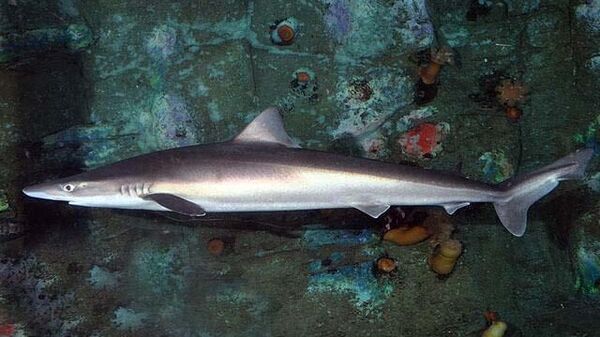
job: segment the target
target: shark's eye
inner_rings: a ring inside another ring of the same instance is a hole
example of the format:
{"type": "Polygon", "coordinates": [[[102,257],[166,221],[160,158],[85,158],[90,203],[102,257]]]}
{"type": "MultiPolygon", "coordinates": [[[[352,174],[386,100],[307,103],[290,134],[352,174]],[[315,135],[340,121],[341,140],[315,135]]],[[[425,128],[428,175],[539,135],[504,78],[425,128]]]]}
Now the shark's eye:
{"type": "Polygon", "coordinates": [[[74,186],[71,184],[67,184],[63,185],[63,190],[67,192],[72,192],[74,190],[74,186]]]}

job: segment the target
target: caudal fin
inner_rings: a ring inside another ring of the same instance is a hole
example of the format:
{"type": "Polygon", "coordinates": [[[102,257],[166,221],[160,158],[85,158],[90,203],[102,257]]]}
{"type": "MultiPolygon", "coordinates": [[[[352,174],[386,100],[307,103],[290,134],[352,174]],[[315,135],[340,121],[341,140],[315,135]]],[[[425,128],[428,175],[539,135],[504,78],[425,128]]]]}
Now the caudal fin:
{"type": "Polygon", "coordinates": [[[538,200],[550,192],[558,185],[561,180],[574,179],[582,179],[588,163],[592,157],[593,153],[593,149],[583,149],[568,155],[547,166],[532,172],[509,180],[499,186],[504,194],[504,198],[500,201],[494,202],[495,209],[500,220],[507,230],[516,236],[522,236],[525,232],[527,221],[527,213],[530,206],[538,200]]]}

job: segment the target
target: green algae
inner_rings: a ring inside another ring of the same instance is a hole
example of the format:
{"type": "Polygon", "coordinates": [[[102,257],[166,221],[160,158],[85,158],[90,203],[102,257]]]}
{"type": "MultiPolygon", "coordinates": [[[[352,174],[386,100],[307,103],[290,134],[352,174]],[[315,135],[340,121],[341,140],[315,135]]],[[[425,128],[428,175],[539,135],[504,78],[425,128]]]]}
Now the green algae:
{"type": "Polygon", "coordinates": [[[10,208],[8,198],[4,191],[0,190],[0,212],[4,212],[9,210],[10,208]]]}
{"type": "Polygon", "coordinates": [[[148,293],[158,295],[169,297],[179,293],[184,284],[181,273],[182,262],[177,254],[175,249],[169,248],[165,248],[157,249],[152,246],[142,246],[135,252],[132,262],[132,267],[134,276],[139,283],[148,293]]]}

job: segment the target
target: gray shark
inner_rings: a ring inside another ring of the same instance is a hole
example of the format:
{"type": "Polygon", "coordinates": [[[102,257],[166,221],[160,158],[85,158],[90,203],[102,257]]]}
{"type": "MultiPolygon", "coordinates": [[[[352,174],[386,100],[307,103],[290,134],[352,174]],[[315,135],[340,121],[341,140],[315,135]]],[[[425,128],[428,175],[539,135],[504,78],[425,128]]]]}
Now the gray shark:
{"type": "Polygon", "coordinates": [[[392,205],[440,205],[450,214],[471,203],[492,202],[502,223],[514,236],[522,236],[525,231],[529,207],[556,187],[561,180],[581,178],[594,152],[590,149],[577,151],[545,167],[495,186],[436,171],[300,148],[285,131],[281,116],[276,108],[269,108],[256,117],[236,138],[226,142],[177,148],[142,155],[66,178],[27,187],[22,192],[33,198],[67,201],[70,205],[175,212],[191,216],[202,216],[209,212],[233,212],[299,210],[330,208],[355,208],[376,219],[392,205]]]}

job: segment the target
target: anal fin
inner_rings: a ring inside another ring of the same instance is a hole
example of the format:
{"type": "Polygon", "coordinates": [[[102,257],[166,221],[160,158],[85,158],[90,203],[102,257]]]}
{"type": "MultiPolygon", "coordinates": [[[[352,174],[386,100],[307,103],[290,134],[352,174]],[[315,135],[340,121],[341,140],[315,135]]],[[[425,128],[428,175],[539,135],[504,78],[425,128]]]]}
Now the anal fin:
{"type": "Polygon", "coordinates": [[[352,205],[352,207],[361,211],[365,213],[374,218],[377,218],[382,214],[387,211],[390,207],[390,205],[352,205]]]}
{"type": "Polygon", "coordinates": [[[168,209],[174,212],[191,216],[204,216],[206,213],[204,209],[199,205],[187,200],[172,194],[162,193],[157,193],[155,194],[150,194],[143,197],[143,199],[153,201],[157,203],[163,207],[168,209]]]}

